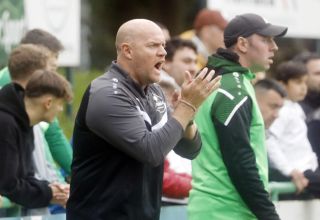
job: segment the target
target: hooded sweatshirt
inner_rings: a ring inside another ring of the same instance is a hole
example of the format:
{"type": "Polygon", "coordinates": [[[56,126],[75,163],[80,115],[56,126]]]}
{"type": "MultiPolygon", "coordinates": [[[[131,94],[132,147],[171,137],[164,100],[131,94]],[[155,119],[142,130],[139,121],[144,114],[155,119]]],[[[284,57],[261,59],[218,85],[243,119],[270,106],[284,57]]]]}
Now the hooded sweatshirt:
{"type": "Polygon", "coordinates": [[[14,202],[28,208],[37,208],[46,206],[49,204],[52,197],[52,193],[47,181],[40,181],[36,179],[35,180],[32,162],[32,152],[34,148],[33,139],[33,131],[25,108],[23,99],[24,95],[24,90],[20,85],[12,83],[4,86],[0,92],[0,122],[1,126],[0,139],[0,194],[7,197],[14,202]]]}
{"type": "Polygon", "coordinates": [[[208,68],[214,69],[217,74],[222,75],[220,88],[211,94],[199,108],[195,119],[201,136],[203,146],[199,155],[192,163],[192,189],[190,195],[188,207],[188,220],[195,220],[218,219],[231,220],[235,219],[244,220],[262,219],[267,220],[279,220],[278,216],[267,192],[268,184],[268,168],[266,148],[264,142],[264,126],[263,119],[257,104],[254,91],[250,81],[254,76],[249,69],[242,67],[238,61],[238,55],[228,50],[219,49],[217,54],[210,56],[207,64],[208,68]]]}

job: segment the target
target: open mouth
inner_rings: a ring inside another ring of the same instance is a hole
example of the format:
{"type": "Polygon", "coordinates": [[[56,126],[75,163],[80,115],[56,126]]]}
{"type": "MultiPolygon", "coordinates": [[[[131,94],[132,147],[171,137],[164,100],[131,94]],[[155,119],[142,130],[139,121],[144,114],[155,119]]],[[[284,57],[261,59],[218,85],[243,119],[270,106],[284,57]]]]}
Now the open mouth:
{"type": "Polygon", "coordinates": [[[163,61],[159,61],[161,62],[157,62],[155,65],[155,67],[157,70],[161,70],[162,68],[163,61]]]}

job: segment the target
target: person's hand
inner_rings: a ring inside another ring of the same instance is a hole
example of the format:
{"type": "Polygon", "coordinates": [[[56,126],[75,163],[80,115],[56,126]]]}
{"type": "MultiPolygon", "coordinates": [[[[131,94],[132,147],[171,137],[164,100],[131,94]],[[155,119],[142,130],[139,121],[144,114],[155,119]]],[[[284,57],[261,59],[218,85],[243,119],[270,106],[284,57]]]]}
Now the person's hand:
{"type": "Polygon", "coordinates": [[[1,195],[0,196],[0,208],[1,208],[3,203],[3,199],[1,195]]]}
{"type": "Polygon", "coordinates": [[[208,71],[208,68],[204,68],[195,78],[191,78],[191,75],[187,70],[185,80],[181,87],[181,100],[183,100],[189,103],[195,107],[197,109],[208,96],[215,90],[220,86],[220,82],[221,76],[218,76],[213,79],[214,74],[214,70],[208,71]]]}
{"type": "Polygon", "coordinates": [[[52,192],[52,198],[51,203],[54,204],[58,204],[64,207],[65,207],[67,201],[69,197],[70,188],[69,184],[53,183],[52,183],[48,186],[51,188],[52,192]]]}
{"type": "Polygon", "coordinates": [[[295,185],[297,188],[297,194],[300,194],[307,186],[309,182],[307,178],[305,177],[303,173],[295,169],[291,172],[291,174],[292,180],[295,185]]]}
{"type": "MultiPolygon", "coordinates": [[[[221,76],[217,76],[217,77],[213,79],[214,72],[213,70],[208,72],[208,68],[204,68],[196,78],[192,78],[189,72],[186,72],[186,78],[181,88],[181,95],[178,101],[175,109],[172,115],[177,121],[179,121],[183,128],[186,129],[188,124],[192,121],[195,114],[197,110],[204,100],[215,90],[220,86],[220,82],[221,76]]],[[[190,139],[194,137],[196,129],[195,126],[193,126],[187,130],[190,130],[184,135],[190,139]]]]}

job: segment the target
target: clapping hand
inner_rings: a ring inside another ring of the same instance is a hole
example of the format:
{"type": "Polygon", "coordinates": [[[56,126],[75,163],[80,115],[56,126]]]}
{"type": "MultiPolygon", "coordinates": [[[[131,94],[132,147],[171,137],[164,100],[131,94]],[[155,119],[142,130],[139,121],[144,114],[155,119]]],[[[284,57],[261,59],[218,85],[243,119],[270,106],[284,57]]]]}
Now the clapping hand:
{"type": "Polygon", "coordinates": [[[181,95],[181,99],[184,100],[192,105],[197,109],[208,96],[215,90],[220,87],[220,82],[221,76],[213,77],[215,72],[212,70],[209,71],[208,68],[205,68],[194,78],[191,77],[190,73],[186,72],[186,75],[184,83],[182,84],[181,95]]]}

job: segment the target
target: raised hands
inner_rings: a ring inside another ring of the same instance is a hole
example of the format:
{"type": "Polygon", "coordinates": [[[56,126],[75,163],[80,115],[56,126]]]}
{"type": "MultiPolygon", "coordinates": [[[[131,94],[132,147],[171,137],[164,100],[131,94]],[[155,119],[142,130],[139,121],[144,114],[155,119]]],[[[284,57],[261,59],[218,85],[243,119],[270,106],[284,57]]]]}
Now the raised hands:
{"type": "Polygon", "coordinates": [[[181,92],[181,96],[175,109],[173,113],[173,117],[179,121],[184,128],[186,128],[188,124],[193,118],[198,108],[209,95],[220,86],[220,82],[221,76],[218,76],[213,79],[214,73],[214,69],[208,72],[208,68],[204,68],[195,78],[191,78],[190,73],[186,72],[186,79],[182,85],[181,92]]]}
{"type": "Polygon", "coordinates": [[[51,203],[54,204],[58,204],[64,207],[65,207],[67,201],[69,197],[70,187],[70,185],[69,184],[53,183],[52,183],[48,186],[51,188],[52,192],[52,198],[51,203]]]}
{"type": "Polygon", "coordinates": [[[217,77],[213,79],[214,74],[214,70],[212,70],[208,72],[208,68],[204,68],[196,77],[192,79],[190,73],[186,72],[186,78],[183,84],[182,83],[181,95],[181,99],[189,103],[195,107],[197,109],[208,96],[215,90],[220,86],[220,82],[221,76],[217,76],[217,77]]]}

